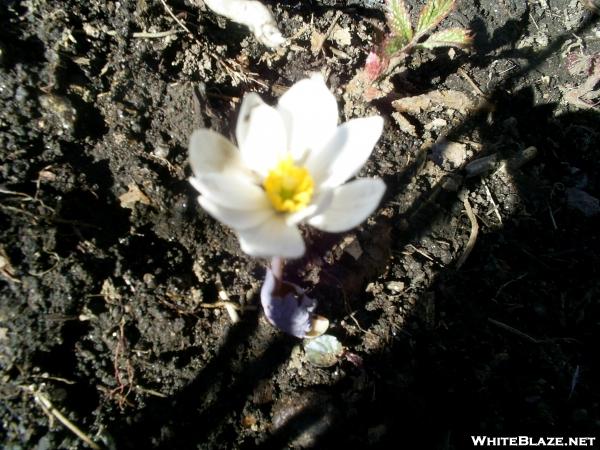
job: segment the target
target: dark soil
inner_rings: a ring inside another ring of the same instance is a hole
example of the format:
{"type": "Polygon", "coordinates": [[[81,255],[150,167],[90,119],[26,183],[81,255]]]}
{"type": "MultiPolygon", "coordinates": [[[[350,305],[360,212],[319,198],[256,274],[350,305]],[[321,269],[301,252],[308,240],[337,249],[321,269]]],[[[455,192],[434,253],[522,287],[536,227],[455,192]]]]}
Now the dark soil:
{"type": "MultiPolygon", "coordinates": [[[[589,67],[575,74],[566,64],[573,52],[590,58],[600,50],[600,25],[578,0],[463,0],[444,24],[471,28],[476,35],[472,52],[414,53],[405,70],[392,78],[395,88],[390,97],[358,106],[343,103],[347,85],[362,65],[384,20],[379,1],[267,1],[291,45],[278,52],[265,51],[247,30],[210,13],[199,0],[170,0],[166,3],[194,35],[183,32],[160,1],[4,0],[0,5],[0,313],[1,438],[6,449],[88,448],[54,416],[57,410],[104,449],[267,448],[395,448],[450,449],[471,448],[469,435],[600,436],[600,264],[599,217],[594,197],[600,197],[600,122],[597,108],[580,108],[565,101],[565,92],[586,82],[589,67]],[[273,104],[286,88],[313,71],[323,72],[343,111],[361,110],[386,116],[385,133],[361,175],[383,176],[389,189],[377,214],[359,229],[340,236],[306,231],[309,253],[286,268],[289,279],[306,286],[332,324],[330,330],[362,364],[345,359],[327,369],[306,363],[298,340],[276,332],[261,315],[257,296],[266,263],[243,255],[233,233],[204,214],[188,181],[187,142],[193,128],[208,127],[231,136],[241,96],[255,90],[273,104]],[[488,104],[468,115],[436,109],[409,117],[417,136],[402,133],[392,117],[391,100],[442,89],[458,90],[488,104]],[[490,172],[467,178],[463,164],[453,168],[433,154],[430,144],[441,136],[466,145],[467,162],[494,154],[498,163],[490,172]],[[225,309],[208,307],[224,294],[242,308],[241,321],[233,325],[225,309]],[[480,228],[471,254],[464,253],[473,228],[464,206],[471,205],[480,228]],[[337,14],[337,25],[319,52],[311,52],[311,35],[327,32],[337,14]],[[145,38],[133,33],[177,30],[167,37],[145,38]],[[536,146],[537,156],[523,164],[523,150],[536,146]],[[437,117],[447,121],[439,128],[426,126],[437,117]],[[54,411],[39,405],[44,398],[53,402],[54,411]],[[137,201],[125,201],[129,191],[137,201]]],[[[422,0],[407,0],[415,12],[422,0]]]]}

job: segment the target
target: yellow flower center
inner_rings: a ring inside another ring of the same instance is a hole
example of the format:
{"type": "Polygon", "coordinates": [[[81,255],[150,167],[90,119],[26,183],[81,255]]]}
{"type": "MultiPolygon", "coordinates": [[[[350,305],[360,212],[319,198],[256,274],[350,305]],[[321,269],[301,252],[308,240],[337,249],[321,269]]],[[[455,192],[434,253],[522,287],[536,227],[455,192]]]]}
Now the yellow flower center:
{"type": "Polygon", "coordinates": [[[312,197],[314,189],[314,182],[307,169],[295,165],[290,155],[280,160],[276,166],[269,171],[263,183],[267,196],[275,209],[280,212],[296,212],[306,207],[309,203],[312,197]]]}

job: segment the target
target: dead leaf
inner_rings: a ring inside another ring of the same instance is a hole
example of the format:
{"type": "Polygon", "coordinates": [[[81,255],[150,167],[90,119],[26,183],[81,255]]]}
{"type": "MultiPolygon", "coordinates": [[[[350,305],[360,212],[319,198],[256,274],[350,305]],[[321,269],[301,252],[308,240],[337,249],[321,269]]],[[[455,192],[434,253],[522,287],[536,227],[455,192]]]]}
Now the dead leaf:
{"type": "Polygon", "coordinates": [[[586,78],[584,82],[575,88],[561,87],[563,94],[563,100],[567,103],[577,107],[590,109],[591,108],[597,108],[600,103],[600,52],[590,55],[586,55],[580,52],[571,52],[565,56],[567,70],[571,75],[576,76],[584,75],[586,78]]]}
{"type": "Polygon", "coordinates": [[[41,170],[38,174],[38,180],[47,182],[51,182],[56,180],[56,174],[52,172],[49,170],[41,170]]]}
{"type": "Polygon", "coordinates": [[[429,110],[437,106],[441,106],[447,109],[453,109],[464,115],[475,108],[474,102],[465,94],[459,91],[453,90],[439,90],[416,96],[402,98],[392,102],[392,106],[399,112],[406,112],[414,115],[419,114],[423,111],[429,110]]]}
{"type": "Polygon", "coordinates": [[[146,205],[150,205],[151,204],[150,200],[139,188],[135,183],[128,184],[128,192],[122,194],[119,198],[121,207],[130,209],[134,209],[135,203],[139,202],[146,205]]]}
{"type": "Polygon", "coordinates": [[[597,109],[600,102],[600,64],[597,64],[597,68],[593,74],[589,76],[583,84],[574,89],[568,90],[564,93],[564,100],[568,103],[574,106],[586,109],[597,109]]]}
{"type": "Polygon", "coordinates": [[[594,57],[599,57],[596,55],[586,55],[578,50],[569,52],[565,57],[565,65],[567,70],[570,75],[575,76],[579,76],[588,74],[592,68],[594,60],[594,57]]]}
{"type": "Polygon", "coordinates": [[[9,258],[3,247],[0,247],[0,275],[2,275],[9,280],[13,282],[20,283],[20,280],[16,278],[16,273],[14,268],[11,263],[9,258]]]}
{"type": "Polygon", "coordinates": [[[348,254],[354,258],[354,260],[359,260],[363,253],[363,250],[360,243],[355,235],[350,235],[345,238],[340,245],[340,247],[344,252],[348,254]]]}
{"type": "Polygon", "coordinates": [[[435,118],[435,119],[428,123],[424,125],[424,129],[429,131],[433,129],[437,129],[445,127],[447,125],[447,121],[443,119],[439,118],[435,118]]]}
{"type": "Polygon", "coordinates": [[[392,116],[400,128],[400,130],[414,137],[417,137],[417,134],[415,126],[413,126],[403,114],[399,112],[393,112],[392,116]]]}
{"type": "Polygon", "coordinates": [[[110,278],[104,280],[101,288],[100,295],[104,297],[105,301],[111,303],[117,301],[121,299],[121,297],[110,278]]]}
{"type": "Polygon", "coordinates": [[[311,34],[310,40],[311,44],[311,51],[314,55],[315,54],[319,52],[323,46],[324,42],[326,38],[326,35],[315,30],[313,30],[311,34]]]}

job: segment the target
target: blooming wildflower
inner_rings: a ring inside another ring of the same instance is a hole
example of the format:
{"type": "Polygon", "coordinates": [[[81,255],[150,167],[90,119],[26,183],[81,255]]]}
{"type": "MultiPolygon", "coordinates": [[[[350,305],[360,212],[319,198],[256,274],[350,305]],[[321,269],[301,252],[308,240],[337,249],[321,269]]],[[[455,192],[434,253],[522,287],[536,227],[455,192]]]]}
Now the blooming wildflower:
{"type": "Polygon", "coordinates": [[[305,247],[298,225],[305,222],[323,231],[340,232],[348,230],[360,224],[375,210],[385,190],[385,184],[378,178],[359,179],[348,182],[362,167],[370,155],[383,129],[383,119],[378,116],[354,119],[337,127],[338,111],[335,97],[329,92],[320,74],[294,84],[280,99],[276,107],[267,106],[255,93],[247,94],[243,100],[236,128],[236,135],[239,149],[219,133],[206,129],[195,130],[191,138],[189,148],[190,162],[194,176],[189,181],[200,192],[199,203],[209,214],[234,229],[239,238],[242,250],[251,256],[295,258],[304,255],[305,247]]]}

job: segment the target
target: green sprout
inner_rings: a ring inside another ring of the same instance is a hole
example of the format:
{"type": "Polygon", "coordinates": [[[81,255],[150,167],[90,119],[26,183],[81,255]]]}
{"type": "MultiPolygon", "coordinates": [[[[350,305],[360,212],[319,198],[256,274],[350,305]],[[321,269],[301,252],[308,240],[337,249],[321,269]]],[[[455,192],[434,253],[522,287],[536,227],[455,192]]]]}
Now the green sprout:
{"type": "Polygon", "coordinates": [[[372,83],[391,73],[398,66],[403,63],[407,56],[415,50],[420,48],[429,50],[440,47],[457,47],[462,48],[469,47],[472,43],[472,35],[468,29],[460,28],[449,28],[433,32],[436,27],[444,20],[456,5],[456,0],[430,0],[420,11],[416,26],[412,25],[409,12],[404,0],[386,0],[386,15],[387,23],[391,33],[385,37],[378,47],[369,53],[365,66],[365,72],[372,83]]]}

